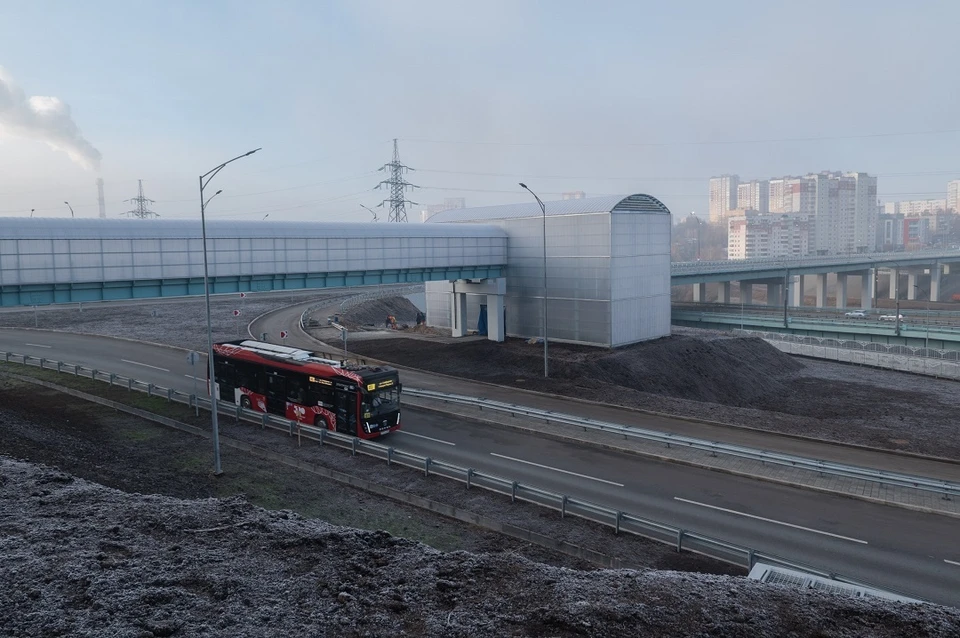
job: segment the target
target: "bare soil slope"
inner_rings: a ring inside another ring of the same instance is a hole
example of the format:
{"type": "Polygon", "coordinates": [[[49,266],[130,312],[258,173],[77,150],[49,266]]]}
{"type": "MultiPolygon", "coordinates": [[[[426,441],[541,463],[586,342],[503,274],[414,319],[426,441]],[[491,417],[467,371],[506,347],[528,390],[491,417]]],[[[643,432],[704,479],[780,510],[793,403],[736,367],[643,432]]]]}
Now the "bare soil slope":
{"type": "Polygon", "coordinates": [[[587,572],[544,566],[515,556],[441,552],[382,532],[359,531],[303,518],[290,512],[261,510],[241,498],[186,501],[160,496],[131,495],[78,479],[60,471],[0,457],[0,551],[4,557],[0,586],[0,632],[13,636],[241,636],[320,635],[343,636],[743,636],[955,636],[960,634],[960,612],[944,607],[860,600],[782,588],[731,577],[630,570],[587,572]]]}

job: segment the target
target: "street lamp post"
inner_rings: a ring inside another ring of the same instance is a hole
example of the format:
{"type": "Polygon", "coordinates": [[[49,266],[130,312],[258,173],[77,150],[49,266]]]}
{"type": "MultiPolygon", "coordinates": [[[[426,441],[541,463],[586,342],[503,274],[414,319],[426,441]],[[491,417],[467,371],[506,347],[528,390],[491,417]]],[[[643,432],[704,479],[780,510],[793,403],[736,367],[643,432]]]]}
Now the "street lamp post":
{"type": "Polygon", "coordinates": [[[64,202],[68,207],[71,213],[71,217],[74,218],[75,216],[74,211],[69,203],[70,202],[65,201],[64,202]]]}
{"type": "Polygon", "coordinates": [[[547,259],[546,236],[546,218],[545,205],[542,201],[528,186],[523,183],[518,184],[533,195],[538,203],[542,211],[543,227],[542,241],[543,245],[543,290],[542,313],[542,326],[544,349],[544,378],[549,378],[548,357],[547,316],[547,259]]]}
{"type": "Polygon", "coordinates": [[[368,207],[362,204],[359,205],[366,210],[371,213],[373,222],[378,222],[378,216],[376,212],[368,207]]]}
{"type": "Polygon", "coordinates": [[[258,148],[226,161],[199,177],[203,258],[204,266],[204,288],[208,345],[208,358],[209,392],[211,407],[211,413],[212,435],[214,451],[214,475],[222,474],[220,459],[218,422],[218,411],[216,389],[213,344],[211,315],[207,244],[205,225],[205,210],[207,203],[223,191],[219,190],[206,201],[204,199],[204,190],[211,180],[227,165],[237,160],[253,154],[262,149],[258,148]]]}
{"type": "Polygon", "coordinates": [[[697,249],[696,260],[699,261],[701,260],[701,232],[702,220],[697,216],[695,212],[691,212],[690,215],[698,222],[697,229],[697,249]]]}

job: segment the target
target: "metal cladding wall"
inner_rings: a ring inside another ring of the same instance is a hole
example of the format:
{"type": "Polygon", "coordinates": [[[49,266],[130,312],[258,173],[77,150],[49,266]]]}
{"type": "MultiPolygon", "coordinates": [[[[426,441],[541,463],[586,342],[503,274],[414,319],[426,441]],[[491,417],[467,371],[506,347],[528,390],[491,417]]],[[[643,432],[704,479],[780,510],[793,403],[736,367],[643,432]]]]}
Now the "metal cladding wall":
{"type": "MultiPolygon", "coordinates": [[[[474,277],[499,276],[506,261],[506,233],[493,226],[473,225],[455,227],[423,224],[256,222],[214,221],[207,223],[207,249],[213,292],[309,288],[474,277]]],[[[0,218],[0,290],[3,305],[9,305],[202,294],[203,256],[200,221],[179,220],[133,220],[0,218]]]]}
{"type": "MultiPolygon", "coordinates": [[[[619,346],[670,335],[670,212],[658,200],[646,195],[630,195],[546,203],[547,285],[548,335],[550,339],[604,346],[619,346]]],[[[543,279],[543,219],[537,203],[479,209],[464,209],[437,214],[430,222],[457,222],[476,221],[501,227],[509,234],[506,306],[506,332],[512,336],[530,337],[542,335],[543,279]]],[[[433,325],[449,325],[450,309],[449,296],[427,283],[428,321],[433,325]]],[[[467,295],[468,329],[476,329],[481,298],[467,295]]]]}

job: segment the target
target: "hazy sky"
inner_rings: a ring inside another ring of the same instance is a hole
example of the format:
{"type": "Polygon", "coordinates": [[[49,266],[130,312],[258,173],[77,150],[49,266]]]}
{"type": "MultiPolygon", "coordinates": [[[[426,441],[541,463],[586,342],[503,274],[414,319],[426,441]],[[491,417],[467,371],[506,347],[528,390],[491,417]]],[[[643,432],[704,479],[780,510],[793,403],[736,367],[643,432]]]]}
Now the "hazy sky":
{"type": "Polygon", "coordinates": [[[524,181],[547,200],[573,189],[592,195],[645,192],[662,199],[676,215],[706,210],[708,176],[730,171],[746,179],[829,170],[861,170],[877,175],[884,200],[944,197],[946,180],[960,177],[960,1],[853,0],[786,2],[498,1],[278,0],[0,1],[0,215],[67,216],[66,199],[80,216],[97,216],[95,179],[104,177],[109,217],[128,210],[139,178],[163,217],[198,217],[197,175],[256,146],[263,150],[228,167],[212,184],[225,191],[209,208],[211,218],[368,221],[359,204],[375,206],[387,193],[371,190],[384,175],[375,170],[391,158],[391,138],[399,138],[402,161],[417,169],[408,179],[423,187],[408,197],[425,205],[460,196],[471,206],[524,201],[529,197],[515,183],[524,181]]]}

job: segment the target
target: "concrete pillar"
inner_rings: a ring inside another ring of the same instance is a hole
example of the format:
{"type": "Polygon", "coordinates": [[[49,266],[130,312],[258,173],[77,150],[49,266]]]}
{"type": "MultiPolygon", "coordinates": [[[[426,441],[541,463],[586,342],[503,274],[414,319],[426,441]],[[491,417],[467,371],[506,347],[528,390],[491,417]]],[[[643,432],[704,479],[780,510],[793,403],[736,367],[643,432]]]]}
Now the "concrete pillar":
{"type": "Polygon", "coordinates": [[[836,307],[840,309],[847,307],[847,273],[837,273],[837,280],[836,289],[837,293],[836,298],[836,307]]]}
{"type": "Polygon", "coordinates": [[[824,273],[815,275],[816,279],[816,304],[818,308],[823,308],[825,305],[827,297],[827,274],[824,273]]]}
{"type": "Polygon", "coordinates": [[[767,293],[767,306],[778,306],[782,303],[783,295],[783,285],[779,283],[766,283],[767,293]]]}
{"type": "Polygon", "coordinates": [[[930,270],[930,275],[931,277],[929,299],[933,302],[940,302],[941,264],[938,262],[933,264],[930,270]]]}
{"type": "Polygon", "coordinates": [[[505,337],[504,314],[504,296],[499,294],[486,294],[487,314],[488,340],[499,342],[503,342],[505,337]]]}
{"type": "Polygon", "coordinates": [[[467,311],[466,294],[462,293],[456,292],[456,281],[453,285],[454,292],[451,295],[451,336],[456,337],[462,337],[466,335],[467,327],[467,311]]]}
{"type": "Polygon", "coordinates": [[[876,283],[875,270],[872,269],[861,272],[861,309],[871,309],[873,306],[873,300],[875,293],[876,283]]]}
{"type": "Polygon", "coordinates": [[[726,304],[730,303],[731,297],[731,284],[728,280],[727,282],[720,282],[718,286],[718,303],[726,304]]]}
{"type": "Polygon", "coordinates": [[[706,283],[697,283],[693,285],[693,301],[697,303],[704,303],[706,300],[706,283]]]}
{"type": "Polygon", "coordinates": [[[791,291],[790,297],[792,307],[803,307],[804,291],[804,275],[798,275],[790,278],[790,282],[789,283],[791,291]]]}
{"type": "Polygon", "coordinates": [[[753,284],[741,281],[739,282],[740,290],[740,295],[741,303],[749,305],[753,303],[753,284]]]}
{"type": "Polygon", "coordinates": [[[899,270],[891,267],[890,272],[889,298],[893,300],[899,298],[899,270]]]}
{"type": "Polygon", "coordinates": [[[911,301],[916,299],[917,274],[913,271],[908,271],[907,290],[907,300],[911,300],[911,301]]]}

